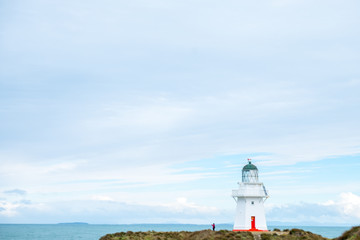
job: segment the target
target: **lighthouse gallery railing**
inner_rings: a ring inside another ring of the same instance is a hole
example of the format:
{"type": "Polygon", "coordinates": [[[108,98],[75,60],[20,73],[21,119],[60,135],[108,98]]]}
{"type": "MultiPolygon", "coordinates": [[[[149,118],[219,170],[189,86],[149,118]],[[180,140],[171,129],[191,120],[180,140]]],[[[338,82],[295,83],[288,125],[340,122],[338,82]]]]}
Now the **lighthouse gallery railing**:
{"type": "Polygon", "coordinates": [[[232,196],[235,197],[245,197],[245,196],[249,197],[253,196],[254,197],[267,197],[267,193],[263,190],[265,189],[247,189],[245,190],[232,190],[232,196]]]}

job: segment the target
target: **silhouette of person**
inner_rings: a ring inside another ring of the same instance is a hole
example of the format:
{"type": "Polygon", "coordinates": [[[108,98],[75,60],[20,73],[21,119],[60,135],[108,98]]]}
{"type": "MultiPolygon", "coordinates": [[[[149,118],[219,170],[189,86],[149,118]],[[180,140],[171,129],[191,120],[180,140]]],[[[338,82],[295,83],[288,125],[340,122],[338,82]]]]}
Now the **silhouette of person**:
{"type": "Polygon", "coordinates": [[[215,231],[215,223],[214,223],[210,226],[212,226],[213,231],[215,231]]]}

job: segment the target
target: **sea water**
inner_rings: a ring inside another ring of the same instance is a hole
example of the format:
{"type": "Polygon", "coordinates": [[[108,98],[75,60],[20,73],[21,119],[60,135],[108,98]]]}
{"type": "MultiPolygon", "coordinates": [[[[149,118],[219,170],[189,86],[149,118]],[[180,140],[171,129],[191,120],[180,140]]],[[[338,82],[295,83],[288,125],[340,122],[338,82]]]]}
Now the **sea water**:
{"type": "MultiPolygon", "coordinates": [[[[117,225],[83,224],[0,224],[0,239],[3,240],[77,240],[81,239],[86,240],[97,240],[102,236],[111,233],[129,231],[148,231],[152,230],[157,231],[197,231],[211,228],[210,224],[208,225],[180,224],[141,224],[117,225]]],[[[328,238],[334,238],[339,236],[351,227],[329,227],[307,226],[269,226],[269,231],[275,228],[286,229],[298,228],[318,234],[328,238]]],[[[232,230],[232,224],[217,224],[216,230],[224,229],[228,230],[232,230]]]]}

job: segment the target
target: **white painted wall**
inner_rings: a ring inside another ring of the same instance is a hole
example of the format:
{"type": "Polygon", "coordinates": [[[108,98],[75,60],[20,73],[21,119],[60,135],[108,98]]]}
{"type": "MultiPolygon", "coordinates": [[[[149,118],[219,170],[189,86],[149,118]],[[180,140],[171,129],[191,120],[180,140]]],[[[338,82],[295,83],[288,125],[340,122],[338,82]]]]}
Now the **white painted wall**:
{"type": "Polygon", "coordinates": [[[237,203],[235,220],[234,225],[234,230],[247,230],[251,229],[251,216],[255,216],[255,227],[260,230],[267,230],[267,226],[266,221],[264,207],[264,200],[266,195],[263,189],[263,183],[239,183],[239,190],[233,190],[233,196],[236,200],[237,203]]]}

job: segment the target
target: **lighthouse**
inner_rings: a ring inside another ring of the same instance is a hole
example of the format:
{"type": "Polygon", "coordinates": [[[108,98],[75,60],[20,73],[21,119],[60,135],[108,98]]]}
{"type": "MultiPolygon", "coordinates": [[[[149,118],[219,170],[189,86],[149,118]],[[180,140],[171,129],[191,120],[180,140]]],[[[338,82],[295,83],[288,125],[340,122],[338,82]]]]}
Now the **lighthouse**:
{"type": "Polygon", "coordinates": [[[264,208],[264,201],[269,197],[263,183],[259,182],[258,177],[258,170],[256,166],[251,163],[251,159],[248,159],[248,164],[245,165],[242,170],[242,182],[239,182],[239,188],[232,191],[232,196],[237,203],[235,220],[234,224],[233,231],[267,231],[267,227],[264,208]]]}

